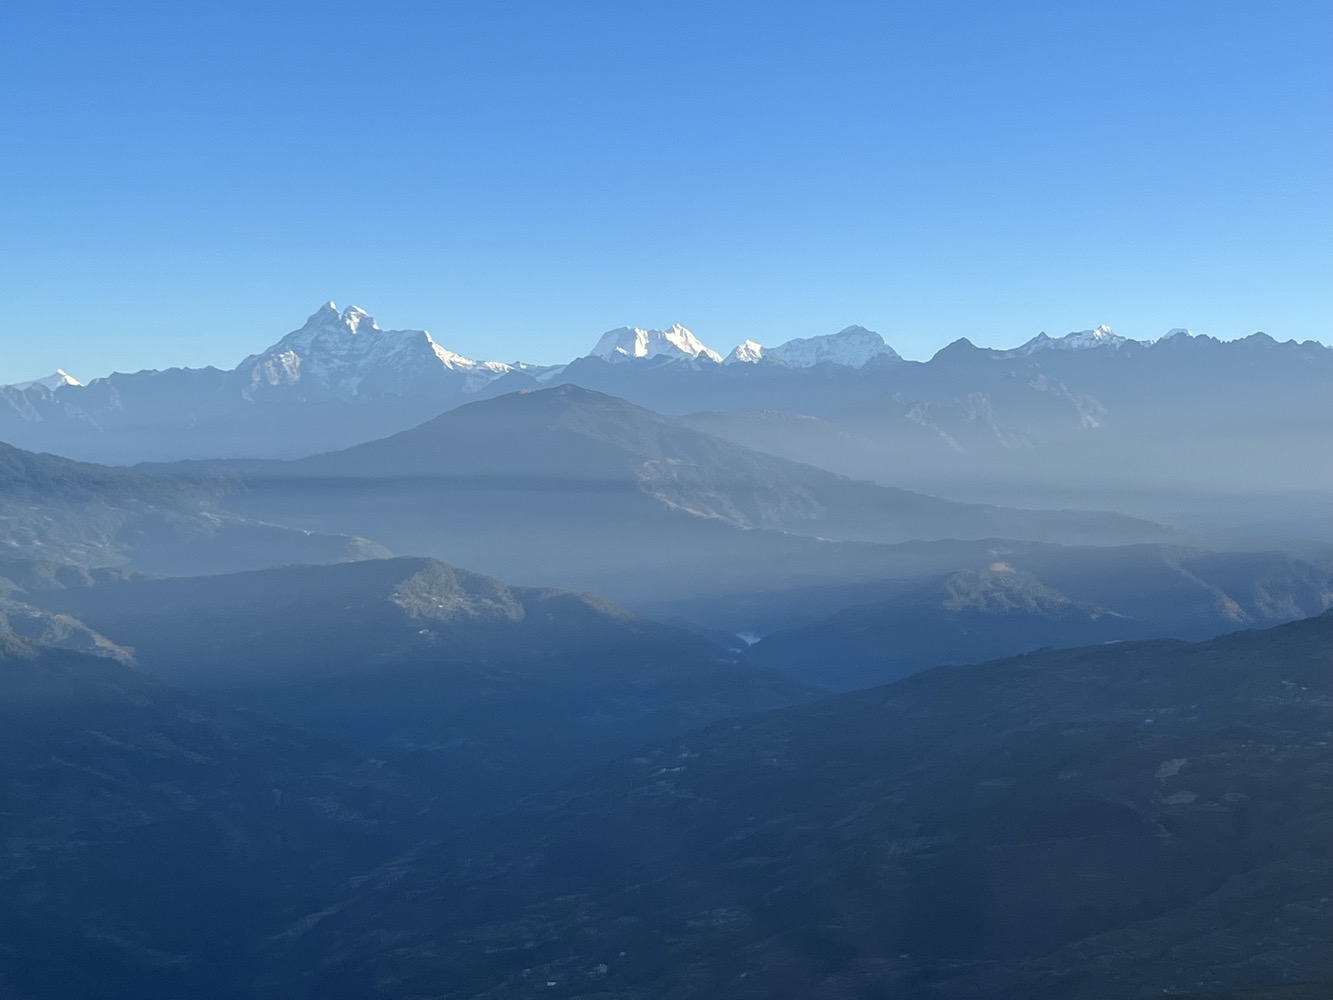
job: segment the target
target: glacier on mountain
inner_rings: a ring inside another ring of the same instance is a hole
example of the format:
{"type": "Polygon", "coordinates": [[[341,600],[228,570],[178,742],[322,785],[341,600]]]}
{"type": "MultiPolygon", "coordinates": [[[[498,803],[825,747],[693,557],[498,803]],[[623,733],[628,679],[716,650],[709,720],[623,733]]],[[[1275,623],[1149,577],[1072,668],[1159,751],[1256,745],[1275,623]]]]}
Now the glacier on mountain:
{"type": "Polygon", "coordinates": [[[873,359],[902,360],[879,334],[859,326],[852,326],[834,334],[791,340],[770,349],[753,340],[746,340],[733,349],[725,358],[705,346],[688,330],[677,324],[666,330],[647,330],[635,327],[622,327],[605,333],[589,355],[613,362],[660,359],[694,363],[709,362],[727,365],[773,363],[793,368],[806,368],[825,363],[856,368],[863,367],[873,359]]]}
{"type": "Polygon", "coordinates": [[[902,358],[886,343],[881,335],[855,324],[834,334],[794,339],[765,351],[765,357],[781,361],[789,367],[807,368],[826,363],[860,369],[876,358],[899,362],[902,358]]]}
{"type": "Polygon", "coordinates": [[[678,361],[722,363],[722,356],[703,345],[690,331],[677,323],[667,330],[647,330],[635,327],[623,327],[605,332],[589,355],[615,363],[638,359],[666,358],[678,361]]]}
{"type": "Polygon", "coordinates": [[[724,364],[728,365],[740,363],[757,363],[764,359],[765,353],[764,348],[756,341],[747,339],[731,351],[724,360],[724,364]]]}
{"type": "Polygon", "coordinates": [[[901,361],[900,357],[879,334],[860,326],[850,326],[835,334],[793,339],[774,347],[766,348],[752,340],[747,340],[735,348],[726,358],[725,364],[757,364],[761,362],[777,363],[793,368],[808,368],[821,364],[830,364],[860,369],[874,359],[901,361]]]}
{"type": "Polygon", "coordinates": [[[476,392],[497,378],[516,370],[513,366],[497,361],[475,361],[438,345],[426,330],[382,330],[366,311],[351,305],[340,313],[333,302],[328,302],[313,314],[301,328],[288,334],[267,350],[244,360],[235,371],[245,379],[247,397],[270,388],[292,386],[344,396],[356,396],[367,383],[409,382],[444,371],[463,374],[465,392],[476,392]]]}

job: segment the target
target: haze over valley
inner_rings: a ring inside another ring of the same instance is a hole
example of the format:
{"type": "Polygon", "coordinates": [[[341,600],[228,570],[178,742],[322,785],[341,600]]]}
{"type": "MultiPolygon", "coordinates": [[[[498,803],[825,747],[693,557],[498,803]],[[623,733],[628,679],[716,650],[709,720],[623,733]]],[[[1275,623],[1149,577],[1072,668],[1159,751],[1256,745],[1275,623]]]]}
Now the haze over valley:
{"type": "Polygon", "coordinates": [[[412,3],[354,11],[294,0],[269,7],[19,4],[0,7],[4,206],[0,218],[0,1000],[1157,1000],[1313,1000],[1333,996],[1333,290],[1333,67],[1329,5],[942,5],[412,3]]]}
{"type": "Polygon", "coordinates": [[[1333,579],[1321,465],[1297,468],[1271,515],[1241,500],[1255,483],[1219,481],[1215,462],[1178,460],[1226,441],[1236,462],[1285,461],[1264,443],[1303,414],[1312,448],[1333,383],[1333,352],[1321,345],[1173,337],[1138,345],[1101,330],[992,352],[955,344],[924,364],[903,361],[876,335],[858,328],[777,350],[708,351],[686,331],[611,331],[589,356],[559,368],[472,364],[417,334],[380,330],[362,310],[329,307],[233,372],[179,370],[5,389],[7,427],[20,443],[76,441],[79,460],[3,446],[6,711],[41,711],[10,732],[11,843],[21,843],[6,922],[34,957],[59,948],[82,956],[56,974],[42,960],[10,962],[4,983],[19,995],[211,994],[400,996],[449,979],[458,996],[512,995],[535,961],[563,996],[591,977],[620,997],[650,996],[687,974],[703,994],[771,996],[782,982],[806,995],[849,997],[857,980],[924,996],[1040,995],[1051,971],[1162,933],[1199,956],[1168,968],[1139,960],[1111,980],[1195,990],[1258,980],[1216,967],[1211,893],[1244,878],[1251,907],[1302,907],[1303,918],[1267,944],[1305,975],[1333,975],[1312,945],[1333,917],[1314,897],[1313,827],[1274,819],[1292,775],[1238,734],[1263,731],[1236,685],[1292,692],[1286,731],[1317,768],[1328,660],[1287,650],[1325,642],[1333,579]],[[170,914],[166,836],[191,838],[200,859],[239,836],[246,858],[208,861],[221,880],[195,889],[219,915],[207,943],[170,914]],[[881,905],[852,891],[820,904],[811,887],[865,836],[896,842],[881,905]],[[814,780],[827,790],[761,819],[738,788],[757,753],[778,765],[783,788],[814,780]],[[401,921],[456,942],[439,955],[400,945],[393,978],[375,938],[401,921]],[[1235,649],[1273,648],[1263,681],[1253,651],[1222,663],[1193,641],[1305,619],[1304,632],[1246,633],[1235,649]],[[1213,791],[1167,792],[1161,776],[1199,760],[1217,761],[1213,791]],[[60,761],[64,824],[40,833],[34,804],[55,793],[40,760],[60,761]],[[1085,876],[1104,889],[1063,917],[1043,892],[1085,876]],[[809,920],[828,904],[858,924],[850,954],[809,920]],[[977,761],[1002,752],[1015,770],[982,780],[984,806],[930,805],[973,798],[977,761]],[[838,818],[836,842],[806,842],[800,809],[838,818]],[[1234,845],[1210,829],[1231,813],[1268,817],[1234,845]],[[938,729],[866,726],[875,704],[938,729]],[[1102,686],[1085,721],[1058,685],[1102,686]],[[522,965],[481,958],[477,934],[525,957],[522,965]],[[1126,770],[1086,779],[1081,761],[1109,753],[1126,770]],[[94,853],[72,845],[111,822],[120,833],[94,853]],[[1131,662],[1170,686],[1157,696],[1124,674],[1131,662]],[[1181,517],[1180,499],[1203,490],[1216,505],[1181,517]],[[1011,492],[1018,481],[1022,506],[957,498],[1011,492]],[[901,804],[889,829],[871,805],[885,795],[901,804]],[[570,890],[587,900],[579,918],[556,916],[570,890]],[[882,771],[893,792],[866,790],[865,766],[882,771]],[[1227,380],[1246,383],[1246,399],[1216,402],[1227,380]],[[1050,889],[1015,890],[1033,863],[1050,889]],[[1204,698],[1220,699],[1218,722],[1195,721],[1204,698]],[[290,874],[263,888],[251,881],[273,864],[290,874]],[[307,843],[300,866],[283,856],[295,836],[307,843]],[[943,666],[1016,656],[968,673],[943,666]],[[685,790],[703,760],[710,790],[685,790]],[[124,878],[144,883],[130,901],[114,888],[124,878]],[[1079,494],[1133,505],[1069,504],[1079,494]],[[86,459],[160,459],[126,467],[86,459]],[[1153,751],[1132,732],[1151,723],[1153,751]],[[588,951],[567,934],[609,942],[588,951]],[[710,890],[686,872],[714,871],[710,890]],[[1033,783],[1057,780],[1056,800],[1033,783]]]}

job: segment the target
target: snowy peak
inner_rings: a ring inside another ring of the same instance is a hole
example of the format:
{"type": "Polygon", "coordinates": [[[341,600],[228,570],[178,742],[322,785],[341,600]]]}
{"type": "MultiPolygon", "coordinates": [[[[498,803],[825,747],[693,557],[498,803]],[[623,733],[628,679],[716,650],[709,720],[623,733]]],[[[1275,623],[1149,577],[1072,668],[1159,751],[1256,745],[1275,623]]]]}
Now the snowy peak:
{"type": "Polygon", "coordinates": [[[881,335],[860,326],[849,326],[838,333],[808,338],[797,338],[763,352],[765,358],[778,360],[790,367],[807,368],[824,363],[861,369],[874,359],[901,361],[900,356],[886,343],[881,335]]]}
{"type": "Polygon", "coordinates": [[[764,359],[764,348],[756,341],[747,339],[735,348],[728,354],[723,363],[727,365],[736,364],[755,364],[764,359]]]}
{"type": "Polygon", "coordinates": [[[1052,338],[1043,332],[1019,347],[1007,353],[1016,356],[1025,356],[1045,350],[1085,350],[1097,348],[1106,348],[1117,350],[1126,344],[1139,343],[1118,335],[1108,326],[1102,325],[1094,329],[1074,332],[1059,338],[1052,338]]]}
{"type": "MultiPolygon", "coordinates": [[[[378,331],[379,329],[373,318],[368,313],[356,306],[349,306],[340,316],[341,323],[349,329],[354,334],[360,331],[360,327],[364,324],[369,330],[378,331]]],[[[333,307],[333,302],[328,304],[333,307]]]]}
{"type": "Polygon", "coordinates": [[[438,345],[426,330],[382,330],[367,311],[351,305],[340,313],[333,302],[328,302],[310,316],[304,325],[261,354],[246,359],[238,369],[247,382],[247,395],[283,386],[299,386],[303,391],[349,398],[368,390],[395,393],[401,387],[448,370],[465,376],[464,391],[474,391],[514,369],[501,362],[477,362],[438,345]]]}
{"type": "Polygon", "coordinates": [[[322,332],[336,336],[343,334],[354,336],[363,330],[367,334],[380,330],[377,323],[365,310],[353,305],[348,307],[340,313],[335,303],[330,300],[313,313],[302,327],[287,336],[283,341],[308,341],[322,332]]]}
{"type": "Polygon", "coordinates": [[[860,326],[850,326],[835,334],[791,340],[776,347],[766,348],[752,340],[746,340],[735,348],[725,359],[724,364],[757,364],[761,362],[771,362],[794,368],[810,368],[823,363],[855,368],[861,368],[874,359],[902,360],[879,334],[860,326]]]}
{"type": "Polygon", "coordinates": [[[311,334],[323,330],[330,331],[345,330],[354,335],[364,325],[368,331],[379,329],[373,318],[364,310],[356,306],[350,306],[340,313],[334,301],[328,301],[312,314],[301,328],[288,335],[284,340],[297,338],[302,334],[311,334]]]}
{"type": "Polygon", "coordinates": [[[666,330],[646,330],[638,328],[624,327],[609,331],[600,338],[590,355],[615,363],[641,359],[666,358],[679,361],[722,363],[722,357],[702,344],[690,331],[678,323],[666,330]]]}
{"type": "Polygon", "coordinates": [[[21,391],[36,387],[40,387],[52,391],[67,386],[82,386],[81,382],[61,369],[57,369],[54,373],[44,378],[14,384],[9,387],[21,391]]]}

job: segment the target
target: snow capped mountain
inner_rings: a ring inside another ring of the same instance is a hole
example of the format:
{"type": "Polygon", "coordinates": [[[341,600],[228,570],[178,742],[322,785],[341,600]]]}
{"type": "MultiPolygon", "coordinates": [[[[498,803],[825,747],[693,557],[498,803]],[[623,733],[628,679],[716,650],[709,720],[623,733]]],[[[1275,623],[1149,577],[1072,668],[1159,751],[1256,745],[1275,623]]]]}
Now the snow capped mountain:
{"type": "Polygon", "coordinates": [[[746,340],[732,350],[723,363],[728,365],[740,363],[751,364],[760,362],[764,357],[764,348],[757,342],[753,340],[746,340]]]}
{"type": "Polygon", "coordinates": [[[808,338],[799,338],[763,351],[763,358],[778,360],[792,368],[806,368],[825,363],[861,369],[873,359],[901,360],[900,356],[884,340],[882,336],[861,326],[849,326],[838,333],[808,338]]]}
{"type": "MultiPolygon", "coordinates": [[[[1084,418],[1134,372],[1163,368],[1187,383],[1204,357],[1215,377],[1245,377],[1246,392],[1257,366],[1292,407],[1298,398],[1307,409],[1324,404],[1290,390],[1333,365],[1333,349],[1315,341],[1278,343],[1263,333],[1228,342],[1178,329],[1155,341],[1127,340],[1104,326],[1054,339],[1042,334],[1016,349],[994,350],[958,340],[925,362],[904,362],[879,334],[855,325],[831,335],[794,339],[770,348],[748,339],[722,358],[679,324],[660,331],[626,327],[603,334],[591,355],[561,366],[474,360],[440,346],[426,330],[383,330],[366,311],[354,306],[341,310],[329,301],[298,328],[233,368],[170,368],[109,375],[82,385],[65,371],[21,385],[0,385],[0,439],[30,450],[113,464],[183,459],[295,457],[338,449],[397,433],[472,400],[568,383],[618,396],[666,413],[785,411],[817,417],[846,410],[854,399],[900,397],[913,414],[917,405],[952,414],[955,397],[986,405],[999,384],[989,380],[1019,374],[1029,390],[1042,396],[1032,411],[1046,415],[1057,396],[1084,418]]],[[[997,440],[1009,441],[1010,430],[976,414],[940,433],[952,442],[975,426],[994,426],[997,440]]]]}
{"type": "MultiPolygon", "coordinates": [[[[1014,356],[1027,356],[1040,351],[1051,350],[1085,350],[1097,348],[1109,348],[1116,351],[1127,344],[1143,344],[1144,342],[1130,340],[1114,333],[1112,329],[1105,325],[1100,325],[1096,329],[1074,332],[1059,338],[1052,338],[1043,332],[1019,347],[1005,353],[1014,356]]],[[[1172,334],[1183,332],[1188,336],[1188,331],[1173,330],[1172,334]]]]}
{"type": "Polygon", "coordinates": [[[35,387],[41,387],[51,391],[66,386],[83,386],[81,382],[61,369],[57,369],[54,373],[44,378],[13,384],[7,387],[22,391],[35,387]]]}
{"type": "Polygon", "coordinates": [[[624,327],[610,331],[602,336],[590,355],[614,362],[665,357],[680,361],[707,361],[729,365],[774,362],[793,368],[809,368],[819,364],[830,364],[861,369],[873,359],[901,360],[900,356],[876,333],[859,326],[850,326],[835,334],[790,340],[776,347],[766,348],[754,340],[746,340],[733,349],[725,358],[705,346],[688,330],[677,324],[666,331],[624,327]]]}
{"type": "Polygon", "coordinates": [[[762,361],[774,362],[793,368],[807,368],[826,363],[859,369],[876,357],[901,361],[899,356],[883,339],[879,334],[859,326],[851,326],[835,334],[791,340],[776,347],[765,348],[755,341],[747,340],[735,348],[726,358],[725,364],[756,364],[762,361]]]}
{"type": "Polygon", "coordinates": [[[664,357],[677,361],[722,363],[722,356],[703,345],[691,332],[678,323],[667,330],[646,330],[638,328],[624,327],[609,331],[602,336],[589,355],[615,363],[638,359],[648,359],[664,357]]]}
{"type": "Polygon", "coordinates": [[[244,360],[235,371],[246,381],[245,396],[281,387],[298,387],[307,392],[344,397],[356,396],[369,389],[390,389],[396,384],[406,385],[445,371],[464,375],[464,392],[475,392],[497,378],[516,369],[502,362],[471,360],[438,345],[425,330],[381,330],[369,314],[354,305],[339,313],[334,303],[328,302],[313,314],[301,328],[287,335],[267,350],[244,360]]]}

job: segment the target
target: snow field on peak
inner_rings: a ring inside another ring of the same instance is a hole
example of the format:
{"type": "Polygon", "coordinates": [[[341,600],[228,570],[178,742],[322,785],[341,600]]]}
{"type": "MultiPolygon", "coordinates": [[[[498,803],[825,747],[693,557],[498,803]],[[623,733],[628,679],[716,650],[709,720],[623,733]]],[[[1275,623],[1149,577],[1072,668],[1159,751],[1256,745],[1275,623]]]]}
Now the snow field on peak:
{"type": "Polygon", "coordinates": [[[66,386],[80,387],[84,384],[66,372],[62,369],[58,369],[53,373],[43,378],[11,384],[7,388],[23,391],[36,387],[41,387],[51,391],[66,386]]]}
{"type": "Polygon", "coordinates": [[[1141,344],[1145,342],[1131,340],[1116,334],[1109,326],[1101,325],[1094,329],[1072,332],[1058,338],[1052,338],[1043,332],[1019,347],[1002,353],[1014,356],[1026,356],[1043,350],[1085,350],[1104,347],[1118,349],[1127,344],[1141,344]]]}
{"type": "Polygon", "coordinates": [[[747,340],[735,348],[727,357],[725,364],[755,364],[763,361],[780,363],[788,367],[806,368],[825,363],[859,369],[875,358],[901,360],[899,355],[889,346],[879,334],[859,326],[851,326],[835,334],[794,339],[772,348],[765,348],[755,341],[747,340]]]}
{"type": "Polygon", "coordinates": [[[780,360],[790,367],[806,368],[825,363],[856,368],[863,367],[876,358],[901,360],[900,356],[886,343],[881,335],[859,326],[850,326],[838,333],[808,338],[797,338],[766,351],[764,356],[780,360]]]}
{"type": "Polygon", "coordinates": [[[663,358],[691,362],[707,361],[729,365],[774,362],[795,368],[807,368],[823,363],[859,368],[878,358],[902,360],[879,334],[858,326],[849,327],[835,334],[790,340],[776,347],[768,348],[753,340],[746,340],[731,351],[725,358],[708,348],[688,330],[678,324],[667,330],[647,330],[635,327],[623,327],[604,333],[589,355],[613,362],[625,362],[663,358]]]}
{"type": "Polygon", "coordinates": [[[765,354],[764,349],[757,341],[747,339],[733,349],[724,361],[724,364],[745,363],[756,363],[762,360],[765,354]]]}
{"type": "Polygon", "coordinates": [[[381,374],[405,377],[440,369],[466,374],[465,391],[476,391],[494,379],[515,370],[504,362],[478,361],[464,357],[437,344],[426,330],[382,330],[366,311],[352,305],[339,313],[334,302],[328,302],[313,314],[301,328],[288,334],[267,351],[246,359],[238,368],[247,373],[251,387],[289,385],[305,382],[346,395],[356,395],[359,387],[370,375],[381,374]]]}
{"type": "Polygon", "coordinates": [[[635,327],[623,327],[605,332],[589,355],[613,362],[626,361],[632,359],[649,359],[664,356],[675,360],[692,361],[705,360],[720,364],[723,357],[701,343],[690,331],[679,324],[674,324],[669,330],[647,330],[635,327]]]}

